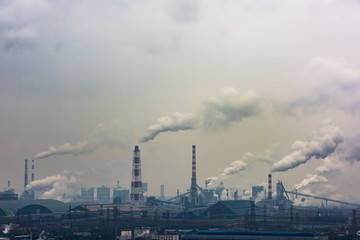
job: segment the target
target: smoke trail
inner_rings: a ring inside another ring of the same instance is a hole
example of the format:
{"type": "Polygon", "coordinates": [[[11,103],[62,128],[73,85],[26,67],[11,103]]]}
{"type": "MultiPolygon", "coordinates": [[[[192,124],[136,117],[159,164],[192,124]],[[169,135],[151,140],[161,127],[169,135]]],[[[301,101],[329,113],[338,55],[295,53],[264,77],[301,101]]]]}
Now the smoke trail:
{"type": "Polygon", "coordinates": [[[52,146],[51,145],[47,151],[41,152],[35,155],[34,159],[36,160],[50,157],[56,155],[77,155],[89,153],[93,152],[96,148],[95,145],[91,145],[86,141],[82,142],[79,142],[74,145],[69,144],[71,143],[66,143],[56,147],[52,146]]]}
{"type": "Polygon", "coordinates": [[[184,114],[176,112],[169,116],[166,116],[158,119],[157,123],[153,124],[149,126],[145,135],[140,141],[144,143],[152,140],[161,133],[168,132],[174,132],[184,130],[193,130],[201,128],[212,128],[225,127],[232,123],[240,122],[245,118],[257,115],[262,111],[260,100],[253,91],[249,91],[242,95],[239,94],[236,89],[230,88],[225,88],[220,96],[210,98],[203,102],[200,107],[198,112],[193,114],[184,114]]]}
{"type": "Polygon", "coordinates": [[[171,116],[166,116],[158,119],[157,123],[149,126],[148,129],[148,133],[139,141],[143,143],[154,139],[157,135],[163,132],[176,132],[182,130],[191,130],[195,128],[198,124],[198,120],[196,120],[192,114],[183,114],[178,112],[174,112],[171,116]]]}
{"type": "Polygon", "coordinates": [[[249,160],[249,159],[253,159],[256,157],[251,153],[248,152],[244,154],[244,156],[239,160],[235,161],[230,164],[230,167],[225,168],[221,174],[217,176],[213,177],[210,177],[206,179],[209,188],[213,188],[217,187],[221,185],[228,179],[232,176],[240,172],[241,171],[245,170],[248,165],[249,164],[245,162],[249,160]]]}
{"type": "Polygon", "coordinates": [[[332,124],[332,122],[328,120],[322,122],[320,127],[317,131],[310,135],[309,140],[305,142],[303,141],[296,141],[292,144],[290,153],[279,161],[273,164],[272,172],[286,171],[294,168],[300,165],[305,163],[313,157],[317,159],[321,159],[325,158],[334,152],[340,143],[344,141],[343,135],[340,129],[332,124]]]}
{"type": "Polygon", "coordinates": [[[298,184],[295,184],[294,187],[298,190],[302,188],[308,187],[310,185],[316,183],[325,183],[329,180],[326,177],[318,175],[312,175],[311,177],[304,179],[298,184]]]}
{"type": "Polygon", "coordinates": [[[72,200],[72,197],[76,195],[76,192],[75,188],[77,188],[80,180],[73,175],[66,171],[64,171],[63,174],[59,174],[51,176],[46,177],[42,179],[36,180],[30,183],[26,188],[26,190],[33,190],[42,192],[40,199],[55,199],[61,201],[67,202],[72,200]]]}
{"type": "Polygon", "coordinates": [[[50,146],[47,151],[40,152],[36,154],[34,158],[35,160],[47,158],[54,156],[61,155],[82,155],[91,153],[97,150],[99,147],[104,146],[112,147],[113,146],[118,146],[123,143],[119,139],[120,134],[119,133],[119,124],[117,120],[113,120],[110,124],[106,125],[102,123],[96,126],[95,130],[91,137],[86,140],[75,143],[76,144],[65,143],[59,146],[50,146]]]}

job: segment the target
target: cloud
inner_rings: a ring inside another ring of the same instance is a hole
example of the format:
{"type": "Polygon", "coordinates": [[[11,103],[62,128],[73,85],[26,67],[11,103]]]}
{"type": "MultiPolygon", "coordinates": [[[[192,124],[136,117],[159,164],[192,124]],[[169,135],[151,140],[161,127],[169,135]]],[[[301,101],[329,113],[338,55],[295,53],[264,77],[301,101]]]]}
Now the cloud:
{"type": "Polygon", "coordinates": [[[168,11],[170,15],[176,22],[181,23],[191,23],[196,21],[198,17],[198,13],[200,8],[200,5],[198,1],[184,0],[180,0],[178,1],[171,1],[171,5],[169,7],[169,11],[168,11]]]}
{"type": "Polygon", "coordinates": [[[340,143],[344,142],[344,137],[340,129],[334,125],[331,121],[328,120],[323,122],[318,130],[312,133],[309,137],[308,141],[296,141],[292,144],[290,153],[279,161],[273,164],[271,171],[276,172],[287,171],[307,162],[312,158],[321,159],[325,158],[334,152],[340,143]]]}
{"type": "Polygon", "coordinates": [[[46,177],[42,179],[36,180],[30,183],[26,188],[26,190],[31,190],[38,191],[42,192],[40,199],[55,199],[60,201],[64,201],[66,202],[71,201],[72,197],[76,195],[76,190],[80,181],[80,180],[73,175],[66,171],[62,172],[64,173],[46,177]]]}
{"type": "Polygon", "coordinates": [[[360,107],[360,68],[352,65],[348,62],[341,59],[330,57],[315,57],[305,66],[305,81],[309,81],[312,83],[306,84],[309,88],[303,93],[286,106],[286,112],[289,112],[297,114],[302,113],[311,114],[320,110],[324,111],[330,108],[336,108],[345,112],[356,113],[360,107]]]}
{"type": "Polygon", "coordinates": [[[247,91],[244,95],[240,95],[235,88],[224,88],[220,96],[210,98],[204,101],[200,107],[200,110],[194,114],[185,114],[178,112],[173,113],[172,115],[163,117],[158,119],[157,123],[153,124],[149,126],[145,135],[140,141],[143,142],[147,142],[154,139],[158,134],[165,132],[174,132],[182,130],[193,130],[201,128],[205,129],[208,128],[213,128],[226,127],[233,123],[239,122],[246,118],[248,118],[260,114],[262,110],[260,100],[254,91],[247,91]]]}
{"type": "Polygon", "coordinates": [[[120,136],[119,131],[119,122],[116,120],[114,120],[108,124],[101,123],[96,127],[92,136],[88,139],[84,141],[80,141],[75,144],[65,143],[59,146],[50,146],[48,150],[41,152],[37,153],[34,157],[35,160],[47,158],[57,155],[57,156],[64,155],[82,155],[89,154],[93,152],[102,146],[114,147],[118,146],[122,143],[118,136],[120,136]]]}
{"type": "Polygon", "coordinates": [[[2,33],[0,33],[0,41],[2,45],[4,50],[7,52],[22,50],[26,48],[30,48],[34,46],[36,42],[37,36],[37,34],[33,31],[27,28],[22,28],[18,29],[13,29],[7,30],[2,33]]]}

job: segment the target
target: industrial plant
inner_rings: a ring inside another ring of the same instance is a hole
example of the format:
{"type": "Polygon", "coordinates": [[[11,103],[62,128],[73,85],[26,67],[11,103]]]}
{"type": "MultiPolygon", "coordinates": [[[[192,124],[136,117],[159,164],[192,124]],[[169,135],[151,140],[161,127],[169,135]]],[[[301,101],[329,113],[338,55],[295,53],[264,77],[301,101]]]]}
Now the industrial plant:
{"type": "Polygon", "coordinates": [[[2,236],[6,239],[17,239],[18,235],[24,237],[19,239],[30,239],[30,233],[35,236],[57,239],[140,239],[176,240],[183,239],[355,239],[359,236],[360,220],[359,222],[360,204],[303,193],[297,190],[285,189],[282,180],[277,180],[273,191],[273,175],[269,174],[263,178],[267,180],[267,186],[258,185],[252,186],[250,194],[244,190],[228,188],[222,183],[212,189],[209,184],[209,180],[205,180],[204,188],[198,185],[196,172],[196,145],[191,146],[191,177],[188,191],[182,193],[178,190],[176,196],[165,196],[165,183],[159,186],[159,196],[147,196],[147,183],[142,181],[141,156],[140,146],[134,146],[132,162],[132,174],[129,180],[130,190],[121,186],[118,180],[116,187],[112,189],[104,185],[96,187],[82,187],[79,195],[67,203],[52,199],[38,199],[39,194],[30,185],[35,180],[33,159],[31,169],[31,182],[28,181],[28,160],[25,159],[24,190],[19,197],[9,183],[5,191],[0,192],[0,223],[2,227],[2,236]],[[318,200],[321,205],[313,206],[299,206],[294,203],[298,201],[305,202],[309,199],[318,200]]]}

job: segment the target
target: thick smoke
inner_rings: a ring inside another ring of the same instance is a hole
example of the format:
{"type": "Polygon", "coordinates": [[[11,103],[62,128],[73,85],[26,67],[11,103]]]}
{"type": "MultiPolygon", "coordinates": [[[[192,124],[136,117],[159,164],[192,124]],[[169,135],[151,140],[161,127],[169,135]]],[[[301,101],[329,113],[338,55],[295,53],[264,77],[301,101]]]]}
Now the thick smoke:
{"type": "Polygon", "coordinates": [[[97,126],[94,131],[91,137],[84,141],[80,141],[74,144],[66,143],[59,146],[50,146],[48,150],[36,154],[34,158],[36,160],[41,159],[48,158],[52,156],[69,155],[82,155],[91,153],[98,149],[99,147],[104,146],[112,147],[113,146],[119,146],[121,143],[118,138],[119,134],[119,124],[117,120],[113,120],[110,124],[106,125],[102,123],[97,126]]]}
{"type": "Polygon", "coordinates": [[[291,152],[286,156],[278,162],[274,163],[271,171],[274,172],[287,171],[307,162],[313,157],[317,159],[321,159],[325,158],[334,152],[340,143],[342,143],[344,139],[343,135],[341,131],[338,127],[334,126],[332,122],[326,119],[321,125],[319,129],[310,135],[308,141],[295,141],[291,147],[291,152]]]}
{"type": "Polygon", "coordinates": [[[26,188],[26,190],[33,190],[37,191],[42,192],[40,199],[55,199],[61,201],[68,202],[72,200],[72,197],[76,195],[76,187],[77,189],[80,181],[78,178],[66,171],[62,173],[64,174],[59,174],[51,176],[46,177],[42,179],[36,180],[30,183],[26,188]]]}
{"type": "Polygon", "coordinates": [[[218,97],[213,97],[203,102],[198,112],[194,114],[184,114],[176,112],[169,116],[166,116],[158,119],[157,123],[149,126],[145,135],[141,140],[141,142],[147,142],[154,139],[158,134],[165,132],[174,132],[182,130],[192,130],[200,128],[212,128],[225,127],[232,123],[241,122],[244,118],[248,118],[259,114],[262,110],[259,98],[257,96],[253,91],[249,91],[242,95],[239,94],[236,89],[231,88],[223,89],[222,94],[218,97]]]}
{"type": "MultiPolygon", "coordinates": [[[[330,178],[332,179],[339,176],[345,172],[345,168],[355,161],[359,161],[359,155],[356,154],[359,150],[358,140],[360,139],[358,135],[348,138],[346,138],[342,144],[337,148],[335,152],[328,157],[322,160],[322,164],[316,168],[314,175],[311,175],[307,178],[302,180],[301,183],[293,185],[295,188],[305,190],[311,191],[312,188],[319,183],[326,183],[330,178]]],[[[331,186],[333,185],[326,184],[326,186],[331,186]]]]}

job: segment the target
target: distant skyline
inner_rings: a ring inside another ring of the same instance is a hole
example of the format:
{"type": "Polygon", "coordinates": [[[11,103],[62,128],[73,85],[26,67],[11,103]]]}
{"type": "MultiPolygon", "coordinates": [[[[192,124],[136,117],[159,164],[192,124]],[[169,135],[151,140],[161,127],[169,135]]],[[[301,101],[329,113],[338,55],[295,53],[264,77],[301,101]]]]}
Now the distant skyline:
{"type": "Polygon", "coordinates": [[[253,185],[266,185],[268,173],[272,172],[274,185],[278,179],[283,181],[285,188],[342,200],[359,202],[360,140],[359,122],[360,98],[360,59],[359,52],[360,32],[357,27],[360,22],[360,2],[356,0],[343,1],[331,0],[310,1],[260,0],[220,1],[161,0],[140,1],[118,0],[104,1],[60,1],[38,0],[13,1],[5,0],[0,3],[0,188],[5,189],[9,180],[18,193],[22,191],[24,182],[24,159],[35,160],[36,187],[46,190],[45,196],[60,199],[64,193],[80,193],[80,187],[116,186],[119,179],[120,186],[130,189],[132,153],[135,145],[139,145],[141,152],[143,181],[148,183],[149,195],[160,196],[160,185],[165,184],[165,196],[175,195],[177,189],[184,192],[191,187],[191,145],[197,145],[197,184],[203,186],[206,179],[210,179],[213,187],[223,182],[226,187],[249,191],[253,185]]]}

